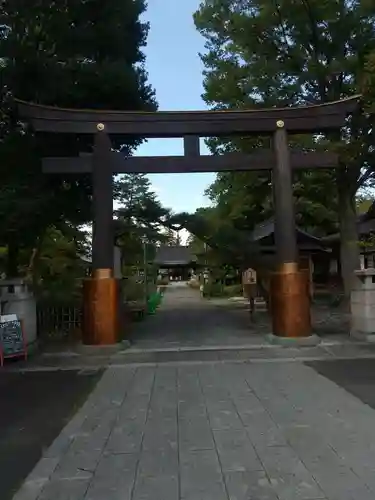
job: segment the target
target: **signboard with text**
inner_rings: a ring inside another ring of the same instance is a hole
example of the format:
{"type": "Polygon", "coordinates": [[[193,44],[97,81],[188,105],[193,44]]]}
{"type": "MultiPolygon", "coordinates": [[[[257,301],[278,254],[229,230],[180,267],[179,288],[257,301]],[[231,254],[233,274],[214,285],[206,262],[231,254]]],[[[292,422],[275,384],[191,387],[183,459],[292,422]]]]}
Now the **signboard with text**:
{"type": "Polygon", "coordinates": [[[257,283],[257,274],[255,270],[251,268],[250,268],[243,272],[243,283],[244,285],[255,284],[257,283]]]}
{"type": "Polygon", "coordinates": [[[22,321],[18,319],[14,319],[6,321],[2,319],[0,322],[0,365],[3,367],[4,359],[18,357],[23,357],[27,360],[27,350],[23,332],[22,321]]]}

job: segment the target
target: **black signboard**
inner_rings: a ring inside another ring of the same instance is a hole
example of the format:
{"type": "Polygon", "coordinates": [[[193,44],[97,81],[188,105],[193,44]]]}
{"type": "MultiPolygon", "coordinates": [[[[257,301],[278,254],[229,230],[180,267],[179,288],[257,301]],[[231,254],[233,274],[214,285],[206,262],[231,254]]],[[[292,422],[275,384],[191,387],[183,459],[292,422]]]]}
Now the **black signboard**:
{"type": "Polygon", "coordinates": [[[25,343],[22,328],[22,324],[20,320],[12,320],[14,321],[0,322],[0,354],[1,358],[14,357],[20,355],[26,355],[25,343]]]}

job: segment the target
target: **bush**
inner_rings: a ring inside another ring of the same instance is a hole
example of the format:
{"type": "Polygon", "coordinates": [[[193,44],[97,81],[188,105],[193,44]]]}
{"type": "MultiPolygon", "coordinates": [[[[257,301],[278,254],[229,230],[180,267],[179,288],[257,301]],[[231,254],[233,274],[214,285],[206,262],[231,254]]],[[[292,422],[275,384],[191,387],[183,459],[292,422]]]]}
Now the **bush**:
{"type": "Polygon", "coordinates": [[[221,282],[215,282],[213,283],[208,283],[204,285],[203,295],[206,297],[235,297],[242,296],[243,292],[242,284],[237,284],[228,286],[224,286],[221,282]]]}
{"type": "Polygon", "coordinates": [[[223,283],[217,282],[215,283],[207,283],[204,285],[203,294],[204,297],[222,297],[224,294],[224,288],[222,284],[223,283]]]}
{"type": "Polygon", "coordinates": [[[143,282],[138,282],[135,278],[131,277],[126,279],[122,281],[122,292],[124,297],[126,301],[136,301],[144,299],[145,290],[145,286],[143,282]]]}
{"type": "Polygon", "coordinates": [[[225,286],[223,292],[225,296],[230,297],[238,297],[243,295],[243,288],[241,284],[233,284],[235,285],[225,286]]]}

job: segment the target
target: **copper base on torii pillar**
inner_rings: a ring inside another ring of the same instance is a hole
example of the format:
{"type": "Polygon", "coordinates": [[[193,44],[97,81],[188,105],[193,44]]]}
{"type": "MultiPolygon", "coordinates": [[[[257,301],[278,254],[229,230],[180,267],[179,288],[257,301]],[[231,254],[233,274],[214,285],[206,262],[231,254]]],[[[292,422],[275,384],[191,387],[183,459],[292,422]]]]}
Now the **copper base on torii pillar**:
{"type": "Polygon", "coordinates": [[[307,272],[299,270],[297,263],[285,263],[280,266],[279,270],[271,274],[270,301],[272,315],[273,333],[276,337],[293,338],[298,338],[309,337],[311,333],[310,297],[309,292],[309,277],[307,272]]]}
{"type": "Polygon", "coordinates": [[[118,343],[120,339],[120,322],[119,299],[119,281],[113,277],[112,269],[99,269],[94,272],[92,277],[84,280],[83,289],[83,317],[82,340],[83,344],[88,345],[112,345],[118,343]]]}

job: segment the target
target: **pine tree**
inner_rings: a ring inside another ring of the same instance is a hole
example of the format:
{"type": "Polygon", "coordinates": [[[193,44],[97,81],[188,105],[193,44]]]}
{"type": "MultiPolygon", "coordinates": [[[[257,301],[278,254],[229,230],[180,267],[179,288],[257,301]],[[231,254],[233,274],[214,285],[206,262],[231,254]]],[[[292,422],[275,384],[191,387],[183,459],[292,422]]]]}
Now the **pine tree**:
{"type": "MultiPolygon", "coordinates": [[[[38,103],[73,108],[101,108],[123,110],[156,110],[153,88],[148,84],[143,51],[148,33],[148,24],[142,22],[140,17],[146,7],[144,0],[53,0],[32,1],[28,0],[3,0],[0,4],[0,79],[1,83],[0,106],[0,171],[2,180],[0,191],[0,215],[2,222],[0,236],[2,243],[9,244],[11,234],[15,245],[33,248],[42,240],[48,226],[62,230],[67,221],[77,227],[91,220],[91,176],[46,175],[41,173],[41,155],[61,155],[74,156],[83,151],[92,151],[92,137],[68,137],[56,136],[36,143],[32,133],[23,129],[12,112],[11,99],[15,97],[38,103]]],[[[113,144],[128,154],[142,142],[141,137],[127,138],[114,136],[113,144]]]]}

